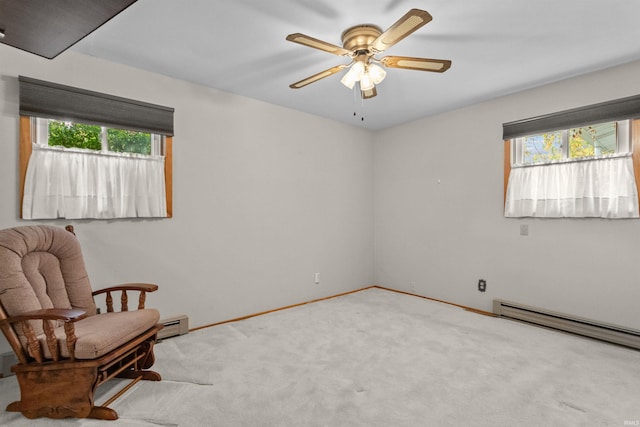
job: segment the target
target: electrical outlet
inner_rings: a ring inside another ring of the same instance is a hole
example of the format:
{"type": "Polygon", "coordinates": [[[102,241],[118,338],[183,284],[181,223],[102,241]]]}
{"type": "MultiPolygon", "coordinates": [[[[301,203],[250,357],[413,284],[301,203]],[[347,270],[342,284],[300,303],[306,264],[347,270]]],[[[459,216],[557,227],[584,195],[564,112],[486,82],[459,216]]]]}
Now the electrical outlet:
{"type": "Polygon", "coordinates": [[[415,282],[410,282],[409,284],[410,292],[412,293],[416,293],[416,286],[415,282]]]}
{"type": "Polygon", "coordinates": [[[319,284],[320,282],[320,278],[319,274],[321,273],[315,273],[314,282],[315,284],[319,284]]]}
{"type": "Polygon", "coordinates": [[[520,227],[520,235],[523,236],[528,236],[529,234],[529,229],[528,224],[521,224],[520,227]]]}
{"type": "Polygon", "coordinates": [[[478,282],[478,291],[483,292],[487,291],[486,290],[487,283],[486,282],[484,279],[480,279],[478,282]]]}

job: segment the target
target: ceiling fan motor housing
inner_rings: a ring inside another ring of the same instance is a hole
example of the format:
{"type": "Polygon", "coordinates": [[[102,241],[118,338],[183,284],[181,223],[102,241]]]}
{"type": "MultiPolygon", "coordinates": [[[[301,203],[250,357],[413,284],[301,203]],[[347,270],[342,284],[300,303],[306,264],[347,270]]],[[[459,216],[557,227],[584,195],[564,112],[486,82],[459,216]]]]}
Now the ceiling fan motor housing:
{"type": "Polygon", "coordinates": [[[366,25],[360,25],[349,28],[343,32],[341,37],[344,49],[350,50],[356,53],[360,53],[360,51],[365,51],[369,54],[369,45],[383,33],[380,27],[368,24],[366,25]]]}

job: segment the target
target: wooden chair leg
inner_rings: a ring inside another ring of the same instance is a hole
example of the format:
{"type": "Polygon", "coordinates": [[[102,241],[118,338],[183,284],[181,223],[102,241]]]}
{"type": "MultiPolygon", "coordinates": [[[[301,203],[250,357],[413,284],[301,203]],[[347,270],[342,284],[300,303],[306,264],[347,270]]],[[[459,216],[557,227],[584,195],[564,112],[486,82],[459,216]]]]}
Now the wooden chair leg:
{"type": "Polygon", "coordinates": [[[112,421],[118,419],[118,413],[112,409],[105,406],[92,406],[88,418],[93,418],[99,420],[107,420],[112,421]]]}
{"type": "Polygon", "coordinates": [[[96,367],[84,367],[80,368],[69,368],[62,370],[16,371],[16,376],[20,386],[21,400],[8,405],[7,411],[20,412],[27,418],[47,417],[52,418],[63,418],[72,417],[83,418],[89,416],[93,408],[93,396],[96,384],[97,372],[96,367]]]}
{"type": "Polygon", "coordinates": [[[155,337],[153,341],[147,341],[141,344],[141,348],[146,354],[142,360],[140,364],[143,369],[149,369],[155,362],[154,347],[155,341],[155,337]]]}
{"type": "Polygon", "coordinates": [[[90,413],[87,418],[90,418],[104,420],[118,420],[118,415],[116,411],[110,408],[103,406],[93,406],[90,413]]]}
{"type": "Polygon", "coordinates": [[[134,366],[131,370],[126,370],[117,375],[120,378],[136,379],[139,378],[143,380],[154,381],[161,381],[161,376],[158,372],[147,370],[155,363],[155,357],[153,351],[155,341],[147,341],[140,344],[140,354],[142,355],[137,365],[137,370],[134,366]]]}

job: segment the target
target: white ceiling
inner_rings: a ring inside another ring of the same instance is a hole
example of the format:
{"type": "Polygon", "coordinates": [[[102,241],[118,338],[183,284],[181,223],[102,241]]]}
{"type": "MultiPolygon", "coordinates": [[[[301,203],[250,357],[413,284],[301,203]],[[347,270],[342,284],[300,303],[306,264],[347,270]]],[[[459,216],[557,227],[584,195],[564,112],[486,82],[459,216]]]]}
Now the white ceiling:
{"type": "Polygon", "coordinates": [[[569,77],[640,59],[640,1],[632,0],[239,0],[139,0],[130,7],[73,47],[75,51],[177,78],[373,130],[381,129],[569,77]],[[338,45],[343,30],[354,25],[372,23],[386,29],[411,8],[425,9],[434,17],[431,22],[386,51],[385,55],[413,56],[452,60],[452,68],[443,74],[388,68],[387,78],[378,86],[378,96],[366,101],[355,100],[354,93],[339,83],[341,74],[326,78],[301,89],[289,89],[289,84],[339,64],[348,63],[348,59],[286,41],[287,34],[298,32],[338,45]]]}

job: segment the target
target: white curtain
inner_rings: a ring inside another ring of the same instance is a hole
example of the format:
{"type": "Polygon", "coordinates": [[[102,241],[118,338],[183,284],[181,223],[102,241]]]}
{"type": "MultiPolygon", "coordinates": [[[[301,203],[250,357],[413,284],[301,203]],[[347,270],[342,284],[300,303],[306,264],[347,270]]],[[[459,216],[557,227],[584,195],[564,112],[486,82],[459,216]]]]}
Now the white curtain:
{"type": "Polygon", "coordinates": [[[621,157],[536,166],[512,168],[509,177],[505,207],[505,217],[590,217],[613,218],[638,218],[638,194],[635,181],[632,157],[621,157]]]}
{"type": "Polygon", "coordinates": [[[22,212],[24,219],[41,219],[64,218],[70,219],[89,218],[98,219],[148,217],[167,217],[164,172],[164,156],[142,156],[126,154],[100,154],[79,150],[45,147],[34,144],[26,174],[22,212]]]}

